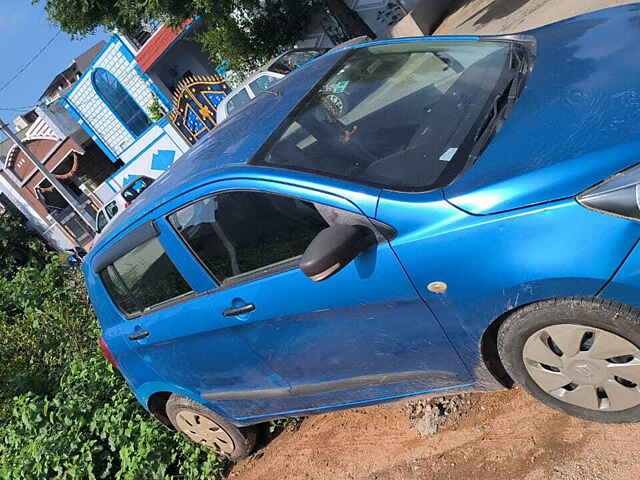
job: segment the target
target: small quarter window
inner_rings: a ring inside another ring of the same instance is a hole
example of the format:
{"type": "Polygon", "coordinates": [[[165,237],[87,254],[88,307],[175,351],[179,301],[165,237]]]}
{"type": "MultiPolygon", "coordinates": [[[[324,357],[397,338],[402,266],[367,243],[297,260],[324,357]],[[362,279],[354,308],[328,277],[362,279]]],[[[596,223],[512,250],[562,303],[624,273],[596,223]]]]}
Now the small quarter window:
{"type": "Polygon", "coordinates": [[[136,314],[163,303],[191,293],[192,291],[165,251],[157,238],[153,238],[135,248],[116,260],[99,273],[112,299],[124,313],[131,315],[136,314]]]}
{"type": "Polygon", "coordinates": [[[315,235],[329,225],[317,207],[311,203],[284,196],[250,191],[230,191],[200,200],[171,215],[169,220],[201,262],[220,283],[233,277],[285,264],[301,256],[315,235]]]}

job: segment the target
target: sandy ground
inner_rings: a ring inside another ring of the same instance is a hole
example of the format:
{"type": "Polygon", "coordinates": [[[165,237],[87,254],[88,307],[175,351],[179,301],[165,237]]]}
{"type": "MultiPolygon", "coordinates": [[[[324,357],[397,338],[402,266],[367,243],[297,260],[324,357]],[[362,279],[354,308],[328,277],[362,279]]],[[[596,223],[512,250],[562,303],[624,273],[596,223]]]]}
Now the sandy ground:
{"type": "Polygon", "coordinates": [[[493,34],[514,33],[542,26],[557,21],[600,9],[626,4],[635,3],[635,0],[473,0],[448,17],[435,31],[433,35],[480,34],[493,34]]]}
{"type": "MultiPolygon", "coordinates": [[[[352,479],[377,480],[432,479],[555,480],[637,480],[640,476],[640,425],[605,425],[587,422],[566,416],[540,404],[519,389],[506,392],[469,395],[470,403],[463,411],[449,415],[438,432],[432,435],[421,435],[412,416],[415,400],[380,406],[350,410],[305,419],[297,431],[283,433],[252,457],[236,465],[228,477],[235,480],[352,479]]],[[[633,2],[621,0],[474,0],[453,14],[436,30],[435,34],[494,34],[519,32],[590,11],[633,2]]]]}
{"type": "Polygon", "coordinates": [[[640,478],[640,427],[636,425],[604,425],[582,421],[559,413],[540,404],[517,388],[507,392],[471,395],[471,404],[466,411],[450,415],[437,434],[422,437],[411,424],[408,402],[352,410],[307,418],[297,431],[283,433],[252,457],[236,465],[228,477],[235,480],[352,479],[376,480],[433,479],[604,480],[635,480],[640,478]]]}

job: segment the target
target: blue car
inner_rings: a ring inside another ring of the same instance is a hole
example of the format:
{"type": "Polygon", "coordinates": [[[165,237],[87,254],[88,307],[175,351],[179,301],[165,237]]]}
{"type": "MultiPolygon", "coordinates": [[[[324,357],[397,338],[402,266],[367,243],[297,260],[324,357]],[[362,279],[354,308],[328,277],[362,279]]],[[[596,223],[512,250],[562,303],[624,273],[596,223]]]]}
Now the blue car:
{"type": "Polygon", "coordinates": [[[102,349],[148,411],[167,426],[234,459],[250,453],[255,437],[255,424],[277,418],[312,414],[432,393],[504,389],[518,383],[539,400],[570,415],[601,422],[640,421],[640,67],[637,56],[640,33],[640,5],[631,5],[581,16],[518,35],[495,37],[430,37],[370,42],[319,57],[253,100],[182,158],[119,217],[82,263],[88,290],[103,329],[102,349]]]}

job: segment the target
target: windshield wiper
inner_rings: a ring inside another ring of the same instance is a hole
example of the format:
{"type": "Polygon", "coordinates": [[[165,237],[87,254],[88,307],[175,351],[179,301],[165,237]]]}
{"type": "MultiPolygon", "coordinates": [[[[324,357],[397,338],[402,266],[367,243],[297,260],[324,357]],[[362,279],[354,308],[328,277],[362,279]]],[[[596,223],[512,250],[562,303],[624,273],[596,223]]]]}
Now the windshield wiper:
{"type": "Polygon", "coordinates": [[[494,99],[491,104],[490,109],[480,127],[476,133],[474,139],[475,144],[474,149],[473,162],[480,155],[490,140],[500,129],[507,115],[513,106],[520,93],[523,80],[526,76],[527,62],[513,49],[509,61],[513,65],[510,70],[514,71],[513,75],[502,90],[494,99]]]}

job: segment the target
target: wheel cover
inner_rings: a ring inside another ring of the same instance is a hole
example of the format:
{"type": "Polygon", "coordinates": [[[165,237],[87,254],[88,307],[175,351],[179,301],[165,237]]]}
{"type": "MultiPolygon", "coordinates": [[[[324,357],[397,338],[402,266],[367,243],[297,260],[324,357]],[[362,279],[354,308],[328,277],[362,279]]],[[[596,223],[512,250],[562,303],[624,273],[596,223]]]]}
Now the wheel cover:
{"type": "Polygon", "coordinates": [[[202,415],[202,413],[189,409],[183,409],[178,412],[176,416],[176,422],[178,429],[186,435],[193,441],[213,448],[225,454],[231,454],[235,448],[234,442],[230,436],[219,424],[207,417],[202,415]]]}
{"type": "Polygon", "coordinates": [[[591,410],[602,411],[617,411],[624,410],[640,405],[640,349],[619,335],[598,328],[573,324],[559,324],[546,327],[537,331],[526,340],[523,351],[523,359],[526,370],[537,385],[548,394],[566,403],[591,410]]]}

